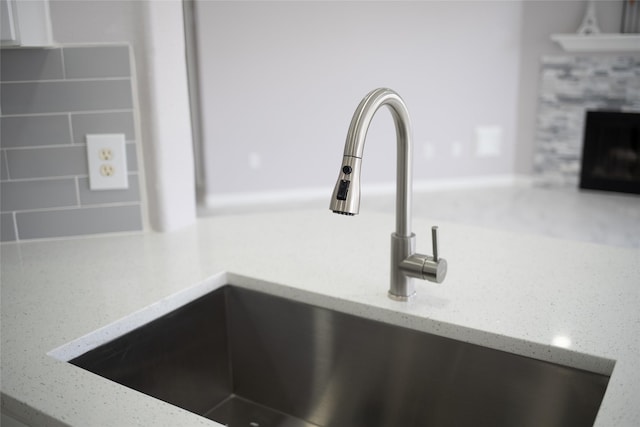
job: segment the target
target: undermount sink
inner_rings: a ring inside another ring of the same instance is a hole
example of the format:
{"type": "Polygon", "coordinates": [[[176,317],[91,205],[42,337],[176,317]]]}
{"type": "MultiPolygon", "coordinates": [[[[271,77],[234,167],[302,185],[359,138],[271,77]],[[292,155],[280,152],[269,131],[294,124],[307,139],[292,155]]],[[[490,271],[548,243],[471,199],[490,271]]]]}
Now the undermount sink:
{"type": "Polygon", "coordinates": [[[589,426],[593,424],[609,380],[608,376],[550,363],[408,329],[233,286],[224,286],[172,312],[76,358],[71,363],[128,387],[229,426],[271,427],[322,426],[368,427],[385,426],[589,426]]]}

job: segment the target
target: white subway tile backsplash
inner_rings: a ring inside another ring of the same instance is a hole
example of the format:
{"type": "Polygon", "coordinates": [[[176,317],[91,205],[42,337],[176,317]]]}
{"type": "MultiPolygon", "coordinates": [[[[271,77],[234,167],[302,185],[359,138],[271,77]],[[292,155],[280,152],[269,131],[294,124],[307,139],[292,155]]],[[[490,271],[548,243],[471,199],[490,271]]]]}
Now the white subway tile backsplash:
{"type": "Polygon", "coordinates": [[[136,138],[135,134],[134,115],[132,110],[125,112],[103,112],[79,113],[71,115],[71,120],[73,136],[73,142],[76,144],[86,144],[86,134],[115,133],[124,133],[126,141],[132,141],[136,138]]]}
{"type": "Polygon", "coordinates": [[[66,75],[67,79],[126,77],[130,77],[129,52],[128,46],[105,46],[99,49],[92,47],[65,47],[63,51],[66,75]]]}
{"type": "Polygon", "coordinates": [[[8,164],[6,159],[6,155],[4,150],[0,150],[0,181],[8,180],[9,179],[8,172],[8,164]]]}
{"type": "Polygon", "coordinates": [[[78,202],[75,178],[64,179],[25,181],[7,181],[0,183],[1,195],[0,194],[2,212],[17,211],[35,209],[40,209],[56,207],[77,206],[78,202]]]}
{"type": "Polygon", "coordinates": [[[86,152],[86,147],[80,146],[45,147],[37,149],[16,149],[6,150],[9,166],[9,174],[12,179],[27,179],[81,175],[88,175],[88,170],[86,152]]]}
{"type": "Polygon", "coordinates": [[[28,147],[48,145],[58,145],[71,144],[71,134],[68,114],[61,114],[59,115],[4,117],[0,118],[0,131],[2,148],[28,147]]]}
{"type": "Polygon", "coordinates": [[[0,214],[0,240],[4,242],[7,241],[16,241],[15,228],[14,217],[13,213],[6,213],[0,214]]]}
{"type": "Polygon", "coordinates": [[[62,59],[62,53],[60,49],[50,49],[30,48],[28,49],[4,49],[0,50],[0,79],[5,82],[12,81],[58,80],[64,78],[64,71],[62,59]]]}
{"type": "Polygon", "coordinates": [[[127,157],[127,168],[128,172],[136,172],[140,169],[138,169],[137,148],[135,144],[127,143],[125,148],[127,157]]]}
{"type": "Polygon", "coordinates": [[[132,109],[131,83],[129,79],[121,80],[88,80],[66,81],[46,81],[38,82],[2,83],[0,89],[3,95],[1,103],[3,114],[10,115],[87,111],[96,110],[111,110],[132,109]]]}
{"type": "Polygon", "coordinates": [[[92,208],[62,209],[47,211],[16,212],[16,217],[19,239],[51,238],[128,231],[134,231],[142,229],[140,204],[124,206],[104,206],[92,208]]]}
{"type": "Polygon", "coordinates": [[[91,191],[89,185],[89,178],[78,178],[78,184],[80,203],[82,206],[102,204],[120,203],[127,202],[139,202],[140,198],[139,176],[131,173],[128,177],[128,188],[124,190],[111,190],[91,191]]]}
{"type": "Polygon", "coordinates": [[[96,46],[43,49],[13,49],[0,51],[0,74],[1,105],[0,126],[0,173],[2,224],[0,236],[2,241],[73,236],[90,234],[142,230],[142,206],[138,172],[137,141],[133,100],[129,47],[122,45],[101,45],[96,46]],[[88,171],[85,134],[125,133],[130,189],[94,192],[88,189],[88,171]]]}

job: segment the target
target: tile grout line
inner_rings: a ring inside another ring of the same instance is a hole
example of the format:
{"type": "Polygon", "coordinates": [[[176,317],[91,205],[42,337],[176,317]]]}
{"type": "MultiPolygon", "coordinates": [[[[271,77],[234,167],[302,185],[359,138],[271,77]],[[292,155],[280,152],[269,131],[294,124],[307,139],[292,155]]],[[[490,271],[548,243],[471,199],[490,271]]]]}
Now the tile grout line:
{"type": "Polygon", "coordinates": [[[68,122],[69,138],[70,143],[73,144],[75,143],[74,139],[73,128],[72,119],[72,115],[69,111],[69,113],[67,113],[68,122]]]}
{"type": "Polygon", "coordinates": [[[18,212],[14,211],[12,213],[13,224],[15,237],[16,238],[15,241],[19,241],[20,240],[19,235],[19,233],[17,221],[17,213],[18,212]]]}
{"type": "MultiPolygon", "coordinates": [[[[53,181],[70,180],[75,178],[82,179],[89,179],[89,174],[79,174],[38,177],[21,178],[5,179],[1,180],[0,182],[5,183],[13,183],[36,182],[53,181]]],[[[127,174],[128,177],[135,177],[139,176],[139,171],[128,171],[127,174]]],[[[119,191],[117,190],[111,190],[114,191],[119,191]]]]}
{"type": "Polygon", "coordinates": [[[10,181],[11,179],[10,173],[9,166],[8,158],[6,149],[2,149],[4,152],[4,161],[5,164],[2,166],[4,166],[6,171],[7,181],[10,181]]]}
{"type": "Polygon", "coordinates": [[[133,113],[135,109],[131,108],[107,108],[109,109],[97,110],[88,110],[66,111],[55,111],[35,113],[17,113],[1,114],[0,117],[6,117],[10,118],[17,117],[32,117],[55,116],[63,116],[67,114],[102,114],[125,113],[133,113]]]}
{"type": "MultiPolygon", "coordinates": [[[[72,143],[62,144],[36,145],[32,146],[7,147],[2,149],[6,151],[29,150],[34,150],[50,148],[63,148],[82,147],[86,147],[86,142],[77,143],[71,142],[72,143]]],[[[135,145],[135,139],[124,140],[126,145],[135,145]]]]}
{"type": "Polygon", "coordinates": [[[129,207],[142,206],[142,201],[133,201],[131,202],[119,202],[103,203],[92,205],[81,205],[83,206],[73,205],[52,207],[42,208],[24,209],[12,211],[14,215],[18,214],[29,213],[40,213],[53,212],[77,210],[86,210],[108,208],[129,207]]]}
{"type": "Polygon", "coordinates": [[[15,147],[8,147],[2,149],[6,151],[29,150],[35,150],[47,148],[61,148],[78,147],[83,145],[81,144],[66,143],[68,144],[60,144],[38,145],[31,146],[15,147]]]}
{"type": "MultiPolygon", "coordinates": [[[[29,182],[52,181],[57,180],[69,180],[75,178],[82,179],[90,177],[88,174],[80,174],[66,175],[61,175],[40,177],[18,178],[14,178],[1,181],[6,183],[10,182],[12,183],[29,182]]],[[[129,176],[138,176],[140,172],[136,170],[134,171],[128,171],[127,174],[129,176]]]]}
{"type": "Polygon", "coordinates": [[[66,69],[64,48],[60,48],[61,63],[62,69],[62,76],[63,80],[66,80],[66,69]]]}
{"type": "Polygon", "coordinates": [[[0,117],[6,118],[23,117],[29,117],[52,116],[62,116],[68,114],[94,114],[117,113],[134,113],[134,108],[115,108],[113,109],[82,110],[74,111],[43,112],[27,113],[17,113],[1,114],[0,117]]]}
{"type": "Polygon", "coordinates": [[[90,82],[113,81],[122,81],[131,80],[131,76],[106,76],[102,77],[96,77],[74,78],[47,79],[39,80],[22,80],[4,81],[0,82],[2,85],[19,84],[29,84],[52,83],[77,82],[90,82]]]}
{"type": "Polygon", "coordinates": [[[49,176],[41,177],[19,178],[15,178],[4,181],[1,182],[9,183],[9,182],[13,183],[32,182],[55,181],[70,180],[74,178],[81,178],[88,177],[88,175],[76,174],[72,175],[49,176]]]}
{"type": "MultiPolygon", "coordinates": [[[[81,208],[81,201],[79,185],[79,176],[75,175],[74,179],[76,195],[76,206],[81,208]]],[[[72,113],[67,113],[70,136],[70,140],[71,144],[75,144],[72,120],[72,113]]],[[[62,49],[63,61],[63,67],[64,65],[64,49],[62,49]]],[[[66,77],[66,66],[65,68],[65,79],[66,77]]],[[[86,157],[86,152],[85,155],[86,157]]]]}
{"type": "Polygon", "coordinates": [[[80,192],[79,185],[79,178],[77,175],[74,179],[75,183],[76,197],[76,206],[78,207],[82,207],[81,202],[80,192]]]}

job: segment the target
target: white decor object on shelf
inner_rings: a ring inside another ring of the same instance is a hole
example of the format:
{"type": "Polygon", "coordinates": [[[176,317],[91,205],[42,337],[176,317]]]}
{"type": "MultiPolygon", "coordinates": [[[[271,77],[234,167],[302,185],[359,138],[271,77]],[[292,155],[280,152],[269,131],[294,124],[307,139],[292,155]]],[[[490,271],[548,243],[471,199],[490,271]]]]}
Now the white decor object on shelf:
{"type": "Polygon", "coordinates": [[[597,23],[594,0],[590,0],[587,5],[586,13],[576,34],[555,34],[551,35],[551,39],[560,44],[565,51],[574,52],[640,52],[640,34],[628,34],[602,33],[599,28],[597,23]]]}
{"type": "Polygon", "coordinates": [[[597,24],[595,9],[595,0],[589,0],[584,18],[582,23],[577,32],[578,34],[585,35],[599,34],[601,32],[597,24]]]}

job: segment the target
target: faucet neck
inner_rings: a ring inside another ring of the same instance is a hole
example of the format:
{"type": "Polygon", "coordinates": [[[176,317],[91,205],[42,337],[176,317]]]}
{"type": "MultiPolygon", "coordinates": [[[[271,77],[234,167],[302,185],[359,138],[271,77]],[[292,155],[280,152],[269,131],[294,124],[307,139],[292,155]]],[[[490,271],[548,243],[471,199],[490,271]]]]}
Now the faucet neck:
{"type": "Polygon", "coordinates": [[[396,230],[391,237],[391,256],[389,297],[396,300],[407,301],[415,295],[414,278],[432,281],[439,283],[443,281],[447,270],[446,260],[439,258],[437,247],[437,228],[432,229],[434,247],[432,256],[415,253],[415,236],[411,230],[412,162],[412,150],[410,120],[407,108],[399,95],[390,89],[380,88],[369,93],[358,106],[353,116],[348,133],[340,173],[333,192],[329,208],[337,214],[355,215],[359,212],[360,192],[360,173],[366,135],[374,115],[381,106],[386,105],[390,110],[395,124],[397,140],[396,199],[396,230]]]}
{"type": "Polygon", "coordinates": [[[385,88],[379,88],[369,93],[358,106],[354,114],[349,128],[345,145],[344,155],[358,158],[362,158],[367,130],[374,115],[381,106],[386,105],[391,112],[395,124],[397,140],[396,194],[396,234],[401,237],[410,237],[412,233],[411,229],[412,159],[411,127],[408,110],[402,98],[393,90],[385,88]]]}

